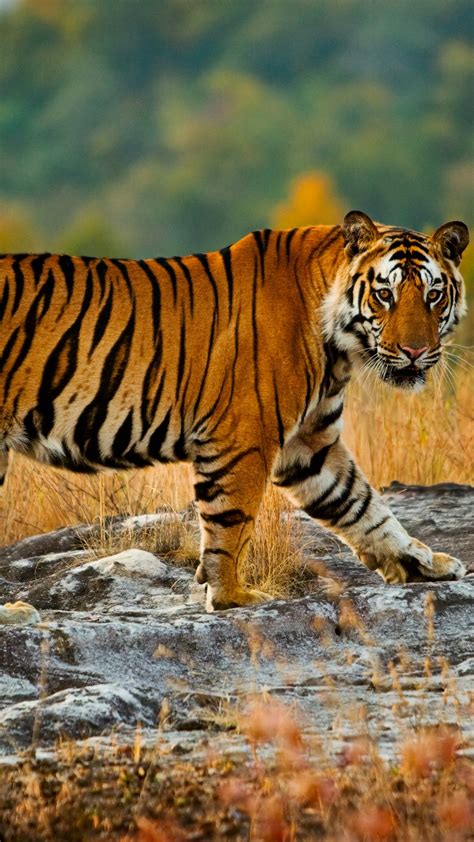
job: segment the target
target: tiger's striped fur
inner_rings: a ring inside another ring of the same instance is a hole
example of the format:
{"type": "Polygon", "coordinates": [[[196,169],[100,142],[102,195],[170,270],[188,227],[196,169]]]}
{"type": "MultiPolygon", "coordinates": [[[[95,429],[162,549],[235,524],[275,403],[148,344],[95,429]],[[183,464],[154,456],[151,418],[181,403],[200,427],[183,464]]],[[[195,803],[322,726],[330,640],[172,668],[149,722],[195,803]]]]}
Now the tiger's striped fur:
{"type": "Polygon", "coordinates": [[[457,265],[469,235],[463,223],[448,223],[431,237],[374,223],[363,213],[350,212],[341,226],[317,226],[284,231],[260,230],[217,252],[165,259],[135,260],[20,254],[4,256],[0,264],[0,473],[5,474],[8,449],[21,451],[43,462],[77,471],[127,468],[178,460],[192,461],[203,545],[197,579],[208,584],[208,608],[221,608],[261,601],[266,595],[242,589],[237,568],[247,549],[264,489],[269,477],[298,504],[349,543],[361,560],[390,582],[462,576],[463,564],[410,538],[366,480],[340,439],[344,390],[357,358],[374,364],[382,378],[399,386],[416,387],[441,354],[441,341],[453,328],[463,311],[463,284],[457,265]]]}

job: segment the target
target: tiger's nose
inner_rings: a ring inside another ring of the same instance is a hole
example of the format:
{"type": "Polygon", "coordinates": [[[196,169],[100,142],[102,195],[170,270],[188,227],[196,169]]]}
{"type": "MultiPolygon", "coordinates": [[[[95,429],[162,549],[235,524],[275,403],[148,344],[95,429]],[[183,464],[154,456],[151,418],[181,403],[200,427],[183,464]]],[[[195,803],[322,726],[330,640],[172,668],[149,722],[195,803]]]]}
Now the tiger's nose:
{"type": "Polygon", "coordinates": [[[409,346],[399,346],[402,351],[412,360],[418,359],[424,352],[428,350],[429,346],[425,346],[420,348],[413,348],[409,346]]]}

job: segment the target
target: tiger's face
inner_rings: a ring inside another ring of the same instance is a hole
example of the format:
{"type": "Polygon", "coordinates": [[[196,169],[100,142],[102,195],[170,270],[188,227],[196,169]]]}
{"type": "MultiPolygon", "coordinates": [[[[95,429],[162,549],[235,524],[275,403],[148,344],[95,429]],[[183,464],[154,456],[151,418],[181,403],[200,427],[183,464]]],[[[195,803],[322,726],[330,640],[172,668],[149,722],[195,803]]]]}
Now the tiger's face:
{"type": "Polygon", "coordinates": [[[376,225],[363,213],[354,210],[345,217],[343,231],[349,271],[335,309],[333,325],[336,343],[347,351],[354,352],[388,384],[407,389],[416,389],[424,386],[427,370],[438,362],[442,353],[443,341],[454,329],[464,311],[464,283],[458,268],[462,253],[469,241],[468,229],[461,221],[444,224],[431,236],[403,229],[376,225]]]}

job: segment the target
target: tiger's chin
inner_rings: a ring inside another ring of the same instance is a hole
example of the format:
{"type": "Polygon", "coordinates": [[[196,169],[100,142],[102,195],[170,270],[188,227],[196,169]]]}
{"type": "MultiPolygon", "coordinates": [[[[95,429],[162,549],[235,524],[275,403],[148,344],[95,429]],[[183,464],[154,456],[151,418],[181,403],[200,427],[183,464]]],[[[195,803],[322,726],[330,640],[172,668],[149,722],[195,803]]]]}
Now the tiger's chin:
{"type": "Polygon", "coordinates": [[[426,371],[410,365],[403,368],[385,368],[383,372],[380,376],[383,381],[391,386],[396,388],[414,392],[421,391],[426,384],[426,371]]]}

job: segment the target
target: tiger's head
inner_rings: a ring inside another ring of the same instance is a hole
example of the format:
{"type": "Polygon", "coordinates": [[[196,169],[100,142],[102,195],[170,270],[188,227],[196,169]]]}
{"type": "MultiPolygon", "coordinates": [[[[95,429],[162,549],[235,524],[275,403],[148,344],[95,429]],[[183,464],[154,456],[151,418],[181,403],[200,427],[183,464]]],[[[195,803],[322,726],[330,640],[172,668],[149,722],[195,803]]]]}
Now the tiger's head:
{"type": "Polygon", "coordinates": [[[454,329],[465,309],[463,279],[458,268],[462,254],[470,239],[465,223],[455,221],[444,224],[430,236],[409,230],[376,224],[366,214],[353,210],[345,216],[342,228],[346,258],[344,268],[325,306],[325,321],[337,346],[346,351],[355,352],[376,371],[383,381],[402,388],[415,389],[424,386],[427,370],[438,362],[441,356],[443,341],[454,329]]]}

